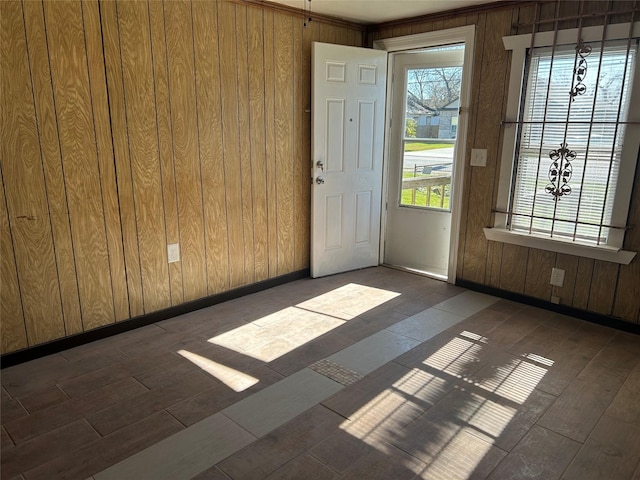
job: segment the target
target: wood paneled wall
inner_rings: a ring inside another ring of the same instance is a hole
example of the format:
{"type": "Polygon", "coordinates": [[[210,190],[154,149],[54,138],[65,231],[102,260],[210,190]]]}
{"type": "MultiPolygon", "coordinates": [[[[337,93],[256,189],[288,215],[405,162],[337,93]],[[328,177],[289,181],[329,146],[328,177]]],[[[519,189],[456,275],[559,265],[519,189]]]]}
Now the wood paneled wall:
{"type": "MultiPolygon", "coordinates": [[[[309,267],[310,50],[312,40],[350,45],[364,44],[363,29],[315,20],[304,28],[302,16],[240,1],[122,0],[18,1],[0,1],[0,179],[4,191],[0,202],[1,352],[10,352],[309,267]],[[180,243],[181,262],[167,264],[167,243],[180,243]]],[[[370,28],[369,40],[475,24],[477,31],[468,148],[487,148],[487,168],[466,168],[457,278],[547,300],[556,294],[563,304],[636,322],[640,320],[640,258],[625,266],[486,241],[481,228],[491,225],[496,196],[502,133],[499,124],[504,110],[509,58],[502,45],[502,35],[524,33],[513,26],[533,18],[534,3],[525,2],[467,15],[441,16],[370,28]],[[551,289],[547,281],[553,265],[566,270],[565,287],[551,289]]],[[[541,9],[542,19],[575,15],[577,2],[546,2],[541,9]]],[[[640,175],[636,175],[629,225],[640,225],[640,175]]],[[[631,2],[585,2],[592,11],[629,8],[631,2]]],[[[640,251],[640,228],[628,232],[624,248],[640,251]]]]}
{"type": "MultiPolygon", "coordinates": [[[[506,88],[509,78],[510,58],[503,46],[502,36],[530,32],[532,27],[517,28],[518,24],[530,22],[535,18],[535,2],[523,2],[516,5],[497,6],[488,11],[468,15],[444,16],[379,26],[369,30],[368,44],[378,39],[444,29],[472,24],[476,25],[476,40],[473,73],[472,105],[470,110],[467,152],[468,157],[472,148],[484,148],[488,150],[487,168],[470,167],[467,157],[464,185],[457,278],[549,301],[552,295],[559,297],[561,304],[601,314],[614,316],[633,323],[640,323],[640,260],[638,256],[628,265],[621,265],[485,240],[482,228],[493,225],[492,209],[496,202],[501,152],[502,130],[499,125],[506,105],[506,88]],[[565,285],[561,288],[549,286],[550,271],[554,266],[566,270],[565,285]]],[[[635,19],[640,18],[640,2],[624,1],[585,1],[585,13],[595,14],[582,25],[603,24],[604,18],[601,14],[610,8],[614,11],[636,10],[635,19]]],[[[628,223],[635,227],[626,234],[624,249],[639,252],[640,247],[640,176],[637,171],[628,223]]],[[[581,2],[542,2],[539,17],[546,20],[577,16],[581,2]]],[[[629,22],[630,14],[614,14],[609,17],[611,23],[629,22]]],[[[578,26],[575,20],[558,21],[559,28],[572,28],[578,26]]],[[[541,26],[541,30],[554,29],[554,21],[541,26]]]]}
{"type": "Polygon", "coordinates": [[[1,147],[0,170],[3,192],[0,204],[1,352],[7,353],[309,267],[310,52],[312,40],[362,46],[364,29],[315,20],[304,28],[302,16],[235,1],[25,1],[0,1],[1,34],[0,43],[1,147]],[[167,243],[180,243],[181,262],[167,264],[167,243]]]}

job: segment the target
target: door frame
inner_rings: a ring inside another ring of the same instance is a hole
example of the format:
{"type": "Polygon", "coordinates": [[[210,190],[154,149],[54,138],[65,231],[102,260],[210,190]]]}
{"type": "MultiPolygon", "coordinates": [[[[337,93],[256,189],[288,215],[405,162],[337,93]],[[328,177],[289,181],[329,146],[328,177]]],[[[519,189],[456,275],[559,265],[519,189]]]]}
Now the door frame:
{"type": "Polygon", "coordinates": [[[384,255],[387,224],[388,184],[389,170],[391,111],[393,98],[392,91],[392,82],[394,53],[403,53],[407,51],[464,42],[465,48],[463,66],[457,139],[457,149],[453,168],[450,243],[447,282],[454,284],[456,278],[464,178],[467,154],[467,140],[472,81],[475,35],[475,24],[461,27],[373,41],[373,49],[388,51],[386,111],[385,120],[385,136],[383,156],[382,200],[380,238],[379,264],[384,264],[384,255]]]}

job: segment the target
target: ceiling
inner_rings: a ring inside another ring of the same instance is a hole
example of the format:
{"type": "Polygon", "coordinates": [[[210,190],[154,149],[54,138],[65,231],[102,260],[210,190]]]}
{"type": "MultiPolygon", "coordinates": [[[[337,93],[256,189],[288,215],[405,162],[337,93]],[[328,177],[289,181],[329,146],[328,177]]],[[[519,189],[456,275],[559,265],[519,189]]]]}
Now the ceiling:
{"type": "Polygon", "coordinates": [[[303,10],[310,8],[312,13],[326,15],[364,24],[375,24],[395,20],[430,14],[486,3],[492,3],[497,0],[311,0],[270,0],[275,2],[303,10]]]}

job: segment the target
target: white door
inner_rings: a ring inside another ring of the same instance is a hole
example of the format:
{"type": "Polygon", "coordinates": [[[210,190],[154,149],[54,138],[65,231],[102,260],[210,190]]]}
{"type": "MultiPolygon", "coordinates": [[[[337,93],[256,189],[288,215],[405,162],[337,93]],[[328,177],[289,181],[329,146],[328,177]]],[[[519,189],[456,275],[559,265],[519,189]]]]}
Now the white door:
{"type": "Polygon", "coordinates": [[[311,276],[318,277],[379,264],[380,223],[384,134],[387,53],[383,51],[319,43],[313,43],[312,99],[312,175],[311,276]]]}
{"type": "Polygon", "coordinates": [[[393,53],[393,74],[388,179],[388,202],[385,234],[384,263],[417,271],[446,280],[449,276],[449,258],[451,246],[451,210],[454,203],[457,147],[461,89],[463,76],[464,44],[426,49],[418,52],[393,53]]]}

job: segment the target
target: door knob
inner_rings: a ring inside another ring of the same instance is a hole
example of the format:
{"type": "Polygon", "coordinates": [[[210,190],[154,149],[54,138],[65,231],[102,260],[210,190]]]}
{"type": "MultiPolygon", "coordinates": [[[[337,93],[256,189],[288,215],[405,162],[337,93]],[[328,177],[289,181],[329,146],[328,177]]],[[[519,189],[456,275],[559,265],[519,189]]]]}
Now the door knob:
{"type": "Polygon", "coordinates": [[[319,184],[324,184],[325,182],[324,178],[320,176],[319,175],[316,179],[316,183],[319,184]]]}
{"type": "Polygon", "coordinates": [[[324,166],[323,162],[322,160],[318,160],[316,163],[317,168],[321,169],[323,172],[324,166]]]}

